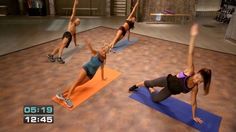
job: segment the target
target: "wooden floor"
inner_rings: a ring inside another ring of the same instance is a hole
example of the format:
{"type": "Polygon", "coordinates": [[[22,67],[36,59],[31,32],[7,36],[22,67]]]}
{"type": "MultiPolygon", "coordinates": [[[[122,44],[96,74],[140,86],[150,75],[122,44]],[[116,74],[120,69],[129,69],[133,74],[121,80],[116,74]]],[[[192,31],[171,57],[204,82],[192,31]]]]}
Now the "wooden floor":
{"type": "MultiPolygon", "coordinates": [[[[117,53],[108,55],[107,65],[112,68],[121,72],[121,76],[83,103],[73,111],[69,111],[55,103],[50,98],[55,95],[57,88],[63,88],[69,85],[77,78],[80,67],[90,58],[90,53],[86,47],[83,48],[74,54],[71,60],[67,64],[63,65],[48,62],[46,56],[57,44],[59,40],[52,41],[44,44],[9,54],[0,57],[0,118],[0,132],[25,131],[46,131],[55,132],[64,131],[95,132],[99,131],[104,132],[119,132],[123,131],[140,132],[146,131],[150,132],[185,131],[197,131],[197,130],[182,123],[159,112],[151,109],[129,98],[128,88],[135,83],[147,79],[151,79],[171,73],[174,74],[185,69],[188,46],[145,36],[131,33],[131,37],[135,37],[139,39],[137,43],[117,53]],[[55,119],[54,124],[48,125],[43,124],[33,125],[29,125],[23,124],[23,106],[27,104],[34,104],[41,105],[50,104],[54,105],[55,115],[55,119]]],[[[213,73],[211,89],[209,96],[204,96],[202,87],[200,86],[198,98],[198,106],[210,112],[218,115],[222,117],[220,132],[232,132],[236,130],[236,95],[236,84],[235,80],[236,70],[236,56],[233,55],[197,48],[195,50],[194,62],[197,70],[203,67],[211,68],[213,73]]],[[[99,27],[81,33],[77,36],[79,43],[84,43],[84,38],[91,38],[93,46],[97,49],[105,43],[109,43],[117,30],[103,27],[99,27]]],[[[189,103],[190,98],[190,94],[181,94],[174,97],[189,103]]]]}

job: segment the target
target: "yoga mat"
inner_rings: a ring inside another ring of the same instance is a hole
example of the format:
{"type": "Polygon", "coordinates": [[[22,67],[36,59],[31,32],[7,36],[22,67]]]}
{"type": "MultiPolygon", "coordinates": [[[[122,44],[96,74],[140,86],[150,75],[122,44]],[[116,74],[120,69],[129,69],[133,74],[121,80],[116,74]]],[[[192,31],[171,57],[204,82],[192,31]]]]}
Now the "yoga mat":
{"type": "Polygon", "coordinates": [[[130,38],[130,40],[126,39],[123,39],[118,42],[117,43],[112,49],[113,52],[118,52],[122,50],[130,45],[131,45],[137,42],[138,40],[138,38],[130,38]]]}
{"type": "MultiPolygon", "coordinates": [[[[67,109],[69,110],[73,110],[75,108],[90,97],[96,93],[107,85],[115,79],[120,75],[120,72],[114,70],[106,67],[104,67],[104,76],[106,79],[105,81],[101,80],[101,71],[100,67],[99,69],[93,78],[93,79],[83,85],[76,87],[73,92],[71,96],[71,99],[73,103],[73,107],[72,108],[68,108],[64,103],[63,101],[59,100],[54,96],[52,99],[52,100],[61,105],[67,109]]],[[[67,91],[62,94],[67,95],[67,93],[68,91],[67,91]]]]}
{"type": "Polygon", "coordinates": [[[142,88],[138,88],[137,91],[133,92],[129,97],[135,100],[152,108],[158,111],[184,123],[192,127],[197,129],[202,132],[217,132],[219,131],[220,123],[222,118],[216,115],[199,108],[197,108],[196,113],[196,115],[204,121],[202,124],[199,124],[192,120],[192,109],[191,105],[179,100],[172,97],[170,97],[160,103],[156,103],[151,100],[151,97],[149,91],[144,87],[140,87],[142,88]]]}

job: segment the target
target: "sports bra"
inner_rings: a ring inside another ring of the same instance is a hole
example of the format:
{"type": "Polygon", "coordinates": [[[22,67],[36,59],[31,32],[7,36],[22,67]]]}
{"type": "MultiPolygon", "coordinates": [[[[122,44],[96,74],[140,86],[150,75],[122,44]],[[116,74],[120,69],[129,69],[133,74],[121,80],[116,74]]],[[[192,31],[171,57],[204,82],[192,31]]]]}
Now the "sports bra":
{"type": "Polygon", "coordinates": [[[179,72],[177,76],[177,78],[179,78],[183,87],[183,91],[181,92],[186,93],[187,93],[191,91],[192,89],[193,88],[189,88],[187,85],[187,79],[190,77],[186,75],[185,76],[184,72],[179,72]]]}
{"type": "Polygon", "coordinates": [[[129,20],[124,21],[129,25],[129,29],[133,29],[134,27],[134,22],[133,22],[129,20]]]}
{"type": "Polygon", "coordinates": [[[167,85],[169,86],[167,86],[169,90],[170,90],[172,94],[178,94],[182,92],[183,93],[187,93],[191,91],[192,89],[187,87],[187,81],[190,76],[185,75],[184,72],[180,72],[180,74],[179,72],[177,77],[177,75],[173,75],[169,74],[167,77],[167,85]]]}

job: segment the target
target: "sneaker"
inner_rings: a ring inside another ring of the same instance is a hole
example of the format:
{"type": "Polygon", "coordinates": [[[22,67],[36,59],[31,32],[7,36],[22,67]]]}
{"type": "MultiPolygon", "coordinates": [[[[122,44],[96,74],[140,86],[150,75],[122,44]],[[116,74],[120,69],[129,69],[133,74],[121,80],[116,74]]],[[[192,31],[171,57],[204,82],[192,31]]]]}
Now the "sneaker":
{"type": "Polygon", "coordinates": [[[73,107],[73,104],[71,100],[69,99],[65,99],[64,102],[66,105],[66,106],[70,108],[73,107]]]}
{"type": "Polygon", "coordinates": [[[63,97],[62,93],[57,93],[56,96],[57,99],[64,101],[67,100],[63,97]]]}
{"type": "Polygon", "coordinates": [[[129,88],[129,92],[131,92],[135,91],[138,87],[135,85],[133,85],[133,86],[129,88]]]}
{"type": "Polygon", "coordinates": [[[63,64],[66,62],[60,57],[58,57],[57,60],[58,63],[63,64]]]}
{"type": "Polygon", "coordinates": [[[49,61],[51,62],[55,62],[55,59],[53,55],[49,54],[47,56],[49,61]]]}

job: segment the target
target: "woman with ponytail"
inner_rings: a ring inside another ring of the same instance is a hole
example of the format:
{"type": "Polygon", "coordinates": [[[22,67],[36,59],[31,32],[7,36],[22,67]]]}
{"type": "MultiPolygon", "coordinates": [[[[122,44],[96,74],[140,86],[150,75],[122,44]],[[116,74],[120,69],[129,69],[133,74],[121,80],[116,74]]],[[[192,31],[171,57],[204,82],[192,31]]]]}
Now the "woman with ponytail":
{"type": "Polygon", "coordinates": [[[195,24],[191,27],[190,35],[191,35],[187,60],[187,67],[184,71],[180,72],[176,75],[173,75],[169,74],[168,76],[160,77],[156,79],[143,81],[136,84],[129,88],[129,92],[135,91],[137,88],[145,86],[149,91],[154,102],[158,103],[166,99],[172,95],[174,95],[182,93],[187,93],[191,91],[192,117],[194,121],[198,123],[202,123],[203,121],[199,118],[196,116],[197,100],[198,87],[202,82],[205,95],[209,94],[209,90],[211,81],[211,70],[206,68],[203,68],[199,70],[199,71],[195,73],[195,70],[193,61],[194,49],[194,45],[195,39],[198,33],[198,26],[199,25],[195,24]],[[155,92],[155,88],[154,90],[153,87],[163,87],[163,89],[158,93],[155,92]]]}

